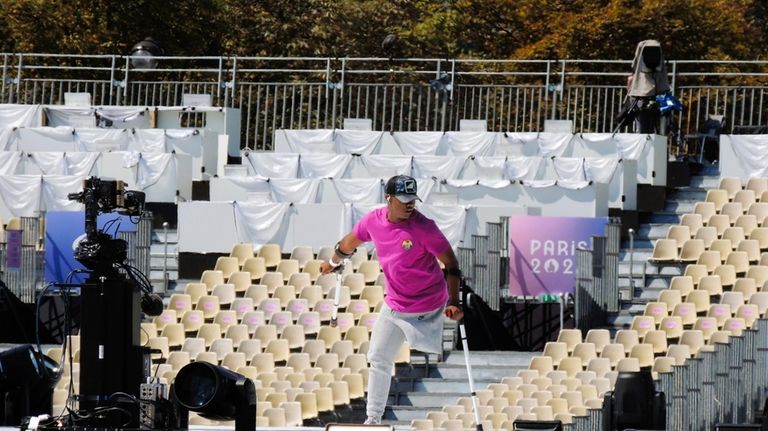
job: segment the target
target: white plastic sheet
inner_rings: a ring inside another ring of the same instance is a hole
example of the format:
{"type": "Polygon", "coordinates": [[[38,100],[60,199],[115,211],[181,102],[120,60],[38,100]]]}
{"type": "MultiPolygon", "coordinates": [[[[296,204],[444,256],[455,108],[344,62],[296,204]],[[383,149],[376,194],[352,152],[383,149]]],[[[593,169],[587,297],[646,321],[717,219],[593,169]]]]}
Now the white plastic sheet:
{"type": "Polygon", "coordinates": [[[345,203],[352,203],[356,204],[367,203],[373,204],[382,202],[383,192],[382,180],[378,178],[360,178],[358,179],[332,179],[334,187],[341,201],[345,203]]]}
{"type": "Polygon", "coordinates": [[[271,241],[285,222],[285,217],[290,206],[290,203],[266,203],[234,202],[233,206],[235,222],[235,227],[239,242],[252,243],[257,249],[271,241]]]}
{"type": "Polygon", "coordinates": [[[126,129],[121,129],[109,130],[94,128],[75,128],[76,145],[79,151],[125,151],[129,149],[129,144],[132,139],[133,131],[126,129]]]}
{"type": "Polygon", "coordinates": [[[129,144],[129,149],[135,151],[146,153],[154,152],[158,153],[167,152],[168,148],[166,145],[166,135],[164,129],[135,129],[131,140],[129,144]]]}
{"type": "Polygon", "coordinates": [[[466,207],[461,205],[457,206],[436,206],[425,204],[418,205],[418,210],[427,217],[433,220],[443,233],[453,248],[459,247],[464,236],[464,232],[466,224],[466,207]]]}
{"type": "Polygon", "coordinates": [[[408,154],[416,156],[431,155],[435,154],[443,136],[443,132],[396,132],[392,134],[394,140],[404,154],[408,154]]]}
{"type": "Polygon", "coordinates": [[[142,190],[153,185],[161,178],[168,168],[171,163],[175,161],[175,154],[167,153],[140,153],[137,172],[137,186],[142,190]]]}
{"type": "Polygon", "coordinates": [[[40,209],[43,177],[39,175],[5,175],[0,177],[0,194],[6,206],[15,217],[33,217],[37,216],[40,209]]]}
{"type": "Polygon", "coordinates": [[[743,177],[764,177],[768,176],[768,138],[764,135],[730,135],[731,146],[740,166],[742,167],[744,173],[743,177]]]}
{"type": "Polygon", "coordinates": [[[17,151],[0,151],[0,175],[15,175],[19,164],[21,160],[22,153],[17,151]]]}
{"type": "Polygon", "coordinates": [[[287,129],[283,130],[286,141],[291,152],[298,153],[327,152],[334,147],[334,131],[331,129],[287,129]]]}
{"type": "Polygon", "coordinates": [[[466,157],[473,155],[476,156],[489,156],[494,155],[497,134],[493,132],[446,132],[443,138],[443,142],[447,149],[447,154],[466,157]]]}
{"type": "Polygon", "coordinates": [[[343,177],[351,161],[353,156],[348,154],[303,153],[299,157],[299,167],[300,177],[305,178],[339,178],[343,177]]]}
{"type": "Polygon", "coordinates": [[[584,162],[584,158],[560,157],[556,157],[552,160],[558,181],[585,181],[584,162]]]}
{"type": "Polygon", "coordinates": [[[83,209],[83,204],[69,199],[67,194],[76,193],[82,190],[82,182],[84,177],[76,175],[44,175],[42,185],[42,205],[46,211],[79,211],[83,209]]]}
{"type": "Polygon", "coordinates": [[[381,140],[383,135],[383,131],[372,131],[350,130],[337,129],[335,132],[335,138],[337,153],[342,153],[365,155],[371,154],[375,151],[381,140]]]}
{"type": "Polygon", "coordinates": [[[544,159],[540,157],[530,157],[522,156],[516,157],[508,156],[504,167],[506,179],[515,180],[528,181],[536,179],[540,170],[541,164],[544,159]]]}
{"type": "Polygon", "coordinates": [[[248,151],[246,158],[251,168],[252,174],[264,178],[297,178],[299,166],[299,155],[294,153],[249,152],[248,151]]]}
{"type": "Polygon", "coordinates": [[[75,135],[72,127],[52,127],[22,128],[16,129],[11,139],[12,143],[8,149],[26,151],[76,151],[75,135]]]}
{"type": "Polygon", "coordinates": [[[96,117],[98,126],[104,128],[124,129],[131,128],[149,128],[150,126],[148,111],[146,107],[119,107],[111,106],[109,107],[102,107],[96,108],[96,117]]]}
{"type": "Polygon", "coordinates": [[[549,133],[543,132],[538,134],[539,154],[544,157],[557,156],[562,156],[566,152],[571,141],[572,141],[573,135],[566,133],[549,133]]]}
{"type": "Polygon", "coordinates": [[[54,106],[45,106],[44,111],[48,120],[48,125],[55,127],[61,126],[78,127],[87,127],[92,128],[97,126],[96,111],[94,107],[55,106],[54,106]]]}
{"type": "Polygon", "coordinates": [[[503,179],[505,175],[505,171],[506,157],[490,156],[474,157],[474,162],[477,167],[477,178],[481,180],[496,180],[503,179]]]}
{"type": "Polygon", "coordinates": [[[620,159],[613,157],[605,157],[601,158],[585,158],[584,167],[586,178],[584,179],[599,183],[609,183],[611,182],[620,162],[620,159]]]}
{"type": "Polygon", "coordinates": [[[6,128],[21,127],[39,127],[41,124],[41,105],[4,104],[0,104],[0,127],[6,128]]]}
{"type": "Polygon", "coordinates": [[[453,179],[458,178],[465,163],[466,159],[462,157],[427,155],[415,155],[412,160],[412,176],[415,178],[424,178],[453,179]]]}
{"type": "Polygon", "coordinates": [[[304,178],[300,179],[284,178],[275,178],[269,180],[270,189],[273,201],[276,202],[299,203],[315,203],[316,201],[320,179],[310,179],[304,178]]]}
{"type": "Polygon", "coordinates": [[[370,177],[384,177],[388,178],[395,175],[410,175],[411,171],[411,165],[412,157],[403,155],[364,155],[359,157],[370,177]]]}

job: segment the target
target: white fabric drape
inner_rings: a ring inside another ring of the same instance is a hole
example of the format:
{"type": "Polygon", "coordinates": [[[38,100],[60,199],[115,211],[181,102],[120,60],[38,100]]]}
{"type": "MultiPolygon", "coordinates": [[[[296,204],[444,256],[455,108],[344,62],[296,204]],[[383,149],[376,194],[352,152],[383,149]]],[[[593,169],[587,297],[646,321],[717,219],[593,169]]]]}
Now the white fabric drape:
{"type": "Polygon", "coordinates": [[[63,126],[80,127],[87,127],[91,128],[96,127],[97,120],[94,107],[74,107],[70,106],[66,107],[48,106],[43,108],[48,120],[47,124],[53,127],[63,126]]]}
{"type": "Polygon", "coordinates": [[[339,178],[343,177],[351,161],[353,156],[348,154],[303,153],[299,157],[299,167],[300,177],[305,178],[339,178]]]}
{"type": "Polygon", "coordinates": [[[378,203],[382,202],[383,190],[381,179],[377,178],[341,179],[333,178],[332,182],[341,202],[358,204],[361,203],[378,203]]]}
{"type": "Polygon", "coordinates": [[[254,152],[247,153],[247,159],[250,165],[254,175],[264,178],[297,178],[299,166],[299,155],[292,153],[274,153],[266,152],[262,153],[254,152]]]}
{"type": "Polygon", "coordinates": [[[187,154],[195,158],[202,158],[203,154],[203,136],[198,129],[165,129],[165,147],[167,152],[175,151],[182,154],[187,154]]]}
{"type": "Polygon", "coordinates": [[[523,156],[515,157],[509,157],[507,159],[504,167],[506,179],[517,180],[528,181],[536,179],[540,169],[541,164],[544,159],[541,157],[527,157],[523,156]]]}
{"type": "Polygon", "coordinates": [[[506,143],[512,147],[519,148],[516,152],[517,152],[524,156],[538,156],[540,153],[539,146],[539,133],[535,132],[525,132],[521,133],[507,133],[506,138],[506,143]]]}
{"type": "Polygon", "coordinates": [[[372,154],[381,141],[384,132],[380,131],[372,131],[350,130],[337,129],[335,132],[335,138],[337,153],[344,154],[342,153],[365,155],[372,154]]]}
{"type": "Polygon", "coordinates": [[[573,135],[566,133],[549,133],[543,132],[538,134],[539,154],[544,157],[557,156],[562,156],[567,149],[573,137],[573,135]]]}
{"type": "Polygon", "coordinates": [[[16,175],[16,170],[21,160],[22,153],[17,151],[0,151],[0,175],[16,175]]]}
{"type": "Polygon", "coordinates": [[[42,176],[38,175],[5,175],[0,177],[0,196],[12,214],[17,217],[37,217],[40,207],[42,188],[42,176]]]}
{"type": "Polygon", "coordinates": [[[266,203],[234,202],[233,207],[235,222],[235,226],[239,242],[252,243],[255,248],[259,248],[273,239],[283,224],[290,205],[289,203],[266,203]]]}
{"type": "Polygon", "coordinates": [[[140,153],[140,156],[136,173],[137,177],[137,186],[142,190],[154,184],[160,179],[169,167],[170,163],[175,162],[175,154],[169,153],[140,153]]]}
{"type": "Polygon", "coordinates": [[[403,155],[362,155],[360,158],[363,165],[367,171],[369,177],[390,177],[396,175],[410,175],[411,171],[411,165],[412,157],[403,155]]]}
{"type": "Polygon", "coordinates": [[[591,185],[591,181],[581,180],[564,180],[560,181],[557,181],[556,185],[563,188],[573,190],[577,190],[582,189],[591,185]]]}
{"type": "MultiPolygon", "coordinates": [[[[427,202],[431,193],[435,186],[436,181],[430,178],[419,178],[421,179],[416,179],[417,183],[417,194],[422,201],[427,202]]],[[[381,181],[385,184],[388,179],[384,179],[381,181]]]]}
{"type": "Polygon", "coordinates": [[[553,179],[536,179],[538,180],[526,181],[523,184],[528,187],[535,188],[542,188],[551,187],[555,185],[557,180],[553,179]]]}
{"type": "Polygon", "coordinates": [[[41,105],[1,104],[0,104],[0,127],[6,127],[10,128],[17,127],[39,127],[41,124],[41,105]]]}
{"type": "Polygon", "coordinates": [[[489,188],[498,189],[507,187],[511,184],[510,180],[506,179],[481,179],[478,181],[478,185],[489,188]]]}
{"type": "Polygon", "coordinates": [[[44,175],[42,185],[42,202],[43,208],[47,211],[79,211],[83,209],[83,204],[68,199],[68,194],[72,193],[76,193],[82,190],[83,177],[76,175],[44,175]]]}
{"type": "Polygon", "coordinates": [[[394,140],[404,154],[410,154],[416,156],[431,155],[435,154],[443,136],[443,132],[396,132],[392,134],[394,140]]]}
{"type": "Polygon", "coordinates": [[[478,183],[478,179],[446,179],[445,182],[448,186],[459,188],[476,186],[478,183]]]}
{"type": "Polygon", "coordinates": [[[454,248],[460,245],[463,238],[466,224],[466,208],[463,206],[434,206],[426,204],[422,204],[417,208],[423,214],[434,221],[443,233],[449,242],[454,248]]]}
{"type": "Polygon", "coordinates": [[[286,141],[291,152],[296,153],[327,152],[334,147],[334,131],[331,129],[287,129],[283,130],[286,141]]]}
{"type": "Polygon", "coordinates": [[[74,128],[62,126],[59,127],[20,128],[16,130],[11,139],[10,149],[28,150],[30,147],[37,148],[40,142],[44,142],[47,151],[76,151],[74,132],[74,128]]]}
{"type": "Polygon", "coordinates": [[[150,124],[147,108],[143,107],[101,107],[96,109],[96,117],[99,127],[119,129],[136,128],[149,128],[150,124]]]}
{"type": "Polygon", "coordinates": [[[586,180],[598,183],[610,183],[612,180],[618,166],[620,159],[613,157],[605,157],[601,158],[585,158],[584,165],[586,180]]]}
{"type": "Polygon", "coordinates": [[[14,137],[15,133],[13,127],[0,127],[0,151],[7,151],[11,150],[11,147],[14,142],[14,137]]]}
{"type": "Polygon", "coordinates": [[[459,176],[467,159],[461,157],[428,155],[415,155],[412,160],[412,177],[418,178],[456,179],[459,176]]]}
{"type": "Polygon", "coordinates": [[[552,160],[558,181],[585,181],[584,164],[584,158],[564,157],[557,157],[552,160]]]}
{"type": "Polygon", "coordinates": [[[161,153],[169,151],[166,145],[166,134],[164,129],[135,129],[129,144],[129,149],[144,153],[148,153],[152,152],[161,153]]]}
{"type": "Polygon", "coordinates": [[[266,190],[264,184],[268,184],[269,179],[261,178],[253,176],[245,176],[241,177],[235,176],[227,176],[226,179],[239,187],[244,189],[248,192],[258,192],[266,190]]]}
{"type": "Polygon", "coordinates": [[[301,203],[315,203],[316,201],[320,180],[316,178],[312,179],[305,178],[299,179],[279,178],[269,179],[270,189],[273,201],[276,202],[301,203]]]}
{"type": "Polygon", "coordinates": [[[768,176],[768,141],[765,135],[730,135],[731,146],[738,161],[741,166],[746,177],[764,177],[768,176]]]}
{"type": "Polygon", "coordinates": [[[34,152],[29,154],[33,161],[44,175],[66,175],[65,152],[34,152]]]}
{"type": "Polygon", "coordinates": [[[467,157],[472,155],[477,156],[490,156],[494,154],[497,134],[493,132],[446,132],[443,138],[443,141],[447,148],[447,153],[453,155],[467,157]]]}
{"type": "Polygon", "coordinates": [[[132,138],[133,131],[126,129],[109,129],[87,128],[75,128],[76,145],[79,151],[92,151],[96,152],[111,151],[126,151],[132,138]]]}
{"type": "Polygon", "coordinates": [[[505,172],[506,157],[490,156],[485,157],[475,157],[474,162],[477,167],[477,177],[481,180],[496,180],[504,178],[505,172]]]}

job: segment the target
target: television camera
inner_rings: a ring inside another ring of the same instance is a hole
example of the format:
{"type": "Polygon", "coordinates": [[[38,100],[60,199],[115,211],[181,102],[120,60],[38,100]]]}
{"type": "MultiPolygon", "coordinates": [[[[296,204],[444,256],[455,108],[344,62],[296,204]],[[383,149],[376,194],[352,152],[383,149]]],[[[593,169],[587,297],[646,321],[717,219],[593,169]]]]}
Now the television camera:
{"type": "Polygon", "coordinates": [[[113,272],[115,264],[123,263],[127,257],[127,244],[125,240],[113,238],[97,228],[97,217],[100,212],[107,213],[115,211],[119,214],[131,216],[140,216],[144,209],[145,193],[138,191],[126,190],[123,182],[119,180],[107,180],[94,177],[90,177],[84,180],[83,191],[69,194],[67,199],[83,203],[85,207],[85,238],[79,242],[74,253],[74,258],[88,268],[98,272],[109,274],[113,272]]]}

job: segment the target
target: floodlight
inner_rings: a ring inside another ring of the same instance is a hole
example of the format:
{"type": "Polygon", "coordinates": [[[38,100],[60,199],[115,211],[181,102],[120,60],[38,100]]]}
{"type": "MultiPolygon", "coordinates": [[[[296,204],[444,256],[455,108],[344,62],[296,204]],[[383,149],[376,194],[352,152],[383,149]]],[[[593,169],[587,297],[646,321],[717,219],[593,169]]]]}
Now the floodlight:
{"type": "Polygon", "coordinates": [[[155,57],[159,56],[163,54],[163,50],[157,41],[150,37],[146,37],[145,39],[134,45],[131,51],[131,63],[135,69],[153,69],[157,67],[158,61],[155,57]]]}

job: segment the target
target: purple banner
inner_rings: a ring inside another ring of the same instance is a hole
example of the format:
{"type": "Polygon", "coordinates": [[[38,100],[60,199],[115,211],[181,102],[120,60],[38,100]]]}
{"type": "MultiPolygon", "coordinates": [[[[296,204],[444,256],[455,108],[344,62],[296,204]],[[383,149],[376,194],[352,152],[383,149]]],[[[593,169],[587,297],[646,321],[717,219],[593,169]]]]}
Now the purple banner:
{"type": "Polygon", "coordinates": [[[6,230],[6,270],[11,271],[20,271],[22,266],[22,230],[6,230]]]}
{"type": "Polygon", "coordinates": [[[591,236],[604,235],[607,218],[549,217],[522,216],[509,218],[509,238],[510,242],[509,253],[510,264],[509,277],[509,295],[514,296],[537,296],[543,294],[570,293],[575,292],[576,260],[576,250],[580,248],[591,249],[591,236]]]}

